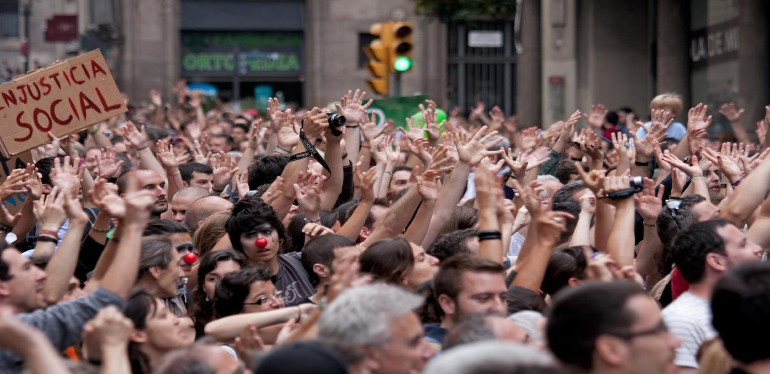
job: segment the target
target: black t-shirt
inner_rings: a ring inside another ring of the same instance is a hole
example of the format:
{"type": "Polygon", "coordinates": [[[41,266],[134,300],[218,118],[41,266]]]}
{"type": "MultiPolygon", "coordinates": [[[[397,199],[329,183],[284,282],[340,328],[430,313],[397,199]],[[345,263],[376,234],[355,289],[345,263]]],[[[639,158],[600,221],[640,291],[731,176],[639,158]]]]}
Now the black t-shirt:
{"type": "Polygon", "coordinates": [[[291,252],[293,253],[282,254],[278,255],[279,270],[275,277],[275,285],[276,289],[283,292],[286,306],[292,306],[299,305],[302,300],[315,294],[315,289],[310,282],[309,277],[302,265],[300,252],[291,252]]]}

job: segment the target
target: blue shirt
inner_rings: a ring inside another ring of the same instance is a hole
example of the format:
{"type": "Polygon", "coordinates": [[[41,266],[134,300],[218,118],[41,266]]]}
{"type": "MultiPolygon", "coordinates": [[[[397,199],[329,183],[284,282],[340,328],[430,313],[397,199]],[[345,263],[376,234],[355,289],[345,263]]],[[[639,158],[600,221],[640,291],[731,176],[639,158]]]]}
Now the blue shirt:
{"type": "MultiPolygon", "coordinates": [[[[686,126],[679,122],[673,122],[667,130],[667,138],[673,138],[680,142],[683,137],[687,131],[686,126]]],[[[641,139],[646,136],[646,132],[642,126],[636,132],[637,139],[641,139]]],[[[651,122],[647,122],[644,126],[651,126],[651,122]]]]}

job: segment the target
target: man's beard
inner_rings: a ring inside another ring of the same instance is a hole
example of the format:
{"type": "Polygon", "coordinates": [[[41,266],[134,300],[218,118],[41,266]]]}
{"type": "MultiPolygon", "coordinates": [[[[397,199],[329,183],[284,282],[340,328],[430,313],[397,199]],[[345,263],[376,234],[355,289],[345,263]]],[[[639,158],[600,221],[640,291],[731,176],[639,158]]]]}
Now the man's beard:
{"type": "Polygon", "coordinates": [[[709,197],[711,201],[711,203],[717,206],[721,203],[725,196],[721,195],[721,191],[716,191],[709,189],[709,197]]]}

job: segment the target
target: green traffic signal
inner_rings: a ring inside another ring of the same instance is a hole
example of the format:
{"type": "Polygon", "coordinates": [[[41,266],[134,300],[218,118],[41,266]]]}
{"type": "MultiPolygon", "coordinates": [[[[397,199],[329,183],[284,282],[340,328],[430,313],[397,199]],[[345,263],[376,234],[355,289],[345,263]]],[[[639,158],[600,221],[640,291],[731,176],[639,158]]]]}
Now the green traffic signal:
{"type": "Polygon", "coordinates": [[[400,56],[395,59],[393,66],[394,68],[397,72],[404,72],[410,70],[413,64],[413,61],[408,57],[404,56],[400,56]]]}

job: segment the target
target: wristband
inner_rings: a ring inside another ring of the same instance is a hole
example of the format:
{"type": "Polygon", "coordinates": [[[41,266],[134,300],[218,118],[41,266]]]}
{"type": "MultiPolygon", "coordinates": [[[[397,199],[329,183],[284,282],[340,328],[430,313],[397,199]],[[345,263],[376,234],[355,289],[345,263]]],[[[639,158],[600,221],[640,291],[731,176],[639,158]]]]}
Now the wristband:
{"type": "Polygon", "coordinates": [[[730,185],[734,188],[735,188],[739,185],[744,181],[744,179],[743,175],[740,179],[735,182],[730,182],[730,185]]]}
{"type": "Polygon", "coordinates": [[[94,130],[90,131],[89,132],[90,135],[94,135],[99,132],[99,128],[97,126],[94,130]]]}
{"type": "Polygon", "coordinates": [[[103,232],[105,233],[110,231],[110,226],[106,227],[108,228],[102,229],[98,228],[93,225],[92,224],[91,229],[97,232],[103,232]]]}
{"type": "Polygon", "coordinates": [[[361,146],[363,148],[370,148],[370,145],[367,143],[362,143],[361,146]]]}
{"type": "Polygon", "coordinates": [[[55,239],[58,240],[58,233],[54,231],[46,230],[41,230],[39,233],[39,235],[46,235],[50,236],[55,239]]]}
{"type": "Polygon", "coordinates": [[[483,230],[478,233],[478,235],[479,241],[490,240],[498,240],[502,239],[501,231],[497,230],[483,230]]]}
{"type": "Polygon", "coordinates": [[[146,145],[142,147],[136,149],[137,151],[137,152],[148,148],[148,146],[146,145]]]}
{"type": "Polygon", "coordinates": [[[181,173],[181,170],[180,172],[178,169],[176,173],[169,174],[171,173],[167,174],[170,176],[173,176],[177,175],[181,173]]]}
{"type": "Polygon", "coordinates": [[[346,128],[357,128],[360,126],[358,125],[345,125],[346,128]]]}
{"type": "Polygon", "coordinates": [[[13,227],[6,226],[4,225],[0,225],[0,232],[7,233],[11,232],[13,229],[13,227]]]}
{"type": "Polygon", "coordinates": [[[58,243],[58,241],[57,239],[46,235],[47,236],[42,236],[41,235],[37,236],[37,242],[43,242],[58,243]]]}
{"type": "Polygon", "coordinates": [[[276,145],[277,148],[288,153],[290,155],[292,152],[293,151],[289,149],[281,146],[282,145],[276,145]]]}
{"type": "Polygon", "coordinates": [[[317,218],[313,219],[309,219],[305,218],[304,221],[306,223],[316,223],[320,222],[320,216],[317,218]]]}
{"type": "Polygon", "coordinates": [[[646,167],[649,166],[649,162],[644,162],[644,163],[637,161],[635,161],[635,165],[638,166],[646,167]]]}
{"type": "Polygon", "coordinates": [[[656,223],[648,224],[647,222],[643,221],[643,225],[649,227],[656,227],[656,223]]]}
{"type": "Polygon", "coordinates": [[[691,180],[695,180],[699,179],[701,180],[705,180],[705,177],[703,176],[695,176],[691,178],[691,180]]]}
{"type": "Polygon", "coordinates": [[[582,158],[571,158],[572,161],[578,162],[582,162],[582,158]]]}

